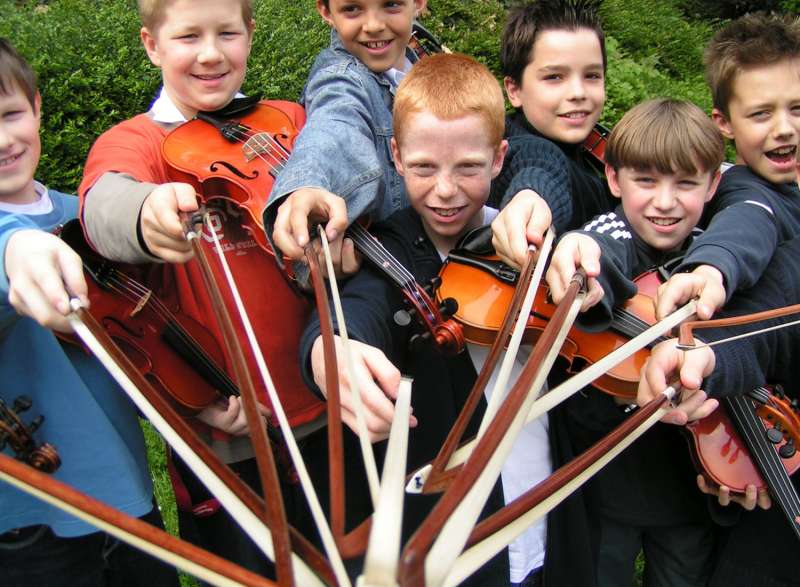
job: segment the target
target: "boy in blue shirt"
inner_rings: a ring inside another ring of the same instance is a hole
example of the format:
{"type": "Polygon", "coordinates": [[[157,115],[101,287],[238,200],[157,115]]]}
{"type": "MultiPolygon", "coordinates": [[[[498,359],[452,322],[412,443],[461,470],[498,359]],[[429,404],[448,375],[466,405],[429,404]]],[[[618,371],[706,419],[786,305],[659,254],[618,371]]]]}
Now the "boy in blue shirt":
{"type": "MultiPolygon", "coordinates": [[[[331,45],[317,56],[301,99],[307,114],[307,122],[295,143],[289,160],[274,184],[264,216],[268,235],[275,224],[274,240],[277,247],[290,258],[303,258],[302,246],[308,241],[307,218],[334,218],[327,229],[331,240],[344,231],[346,223],[367,214],[380,221],[407,204],[403,184],[393,165],[390,146],[392,135],[392,103],[396,86],[417,58],[407,47],[414,19],[426,6],[426,0],[399,0],[395,2],[380,0],[317,0],[315,7],[331,28],[331,45]]],[[[353,268],[355,260],[349,245],[343,261],[345,268],[353,268]]]]}
{"type": "MultiPolygon", "coordinates": [[[[33,179],[40,155],[39,123],[41,101],[31,69],[6,40],[0,38],[0,252],[0,376],[3,382],[0,397],[10,406],[18,395],[27,395],[32,401],[31,411],[46,418],[35,434],[36,441],[52,443],[58,450],[62,464],[52,476],[128,514],[160,524],[160,516],[153,506],[152,484],[147,465],[145,447],[135,408],[102,365],[80,346],[61,342],[48,328],[67,328],[68,292],[86,300],[87,292],[80,258],[58,238],[49,233],[77,216],[78,198],[49,189],[33,179]]],[[[85,523],[8,485],[0,485],[0,584],[5,586],[28,585],[68,586],[143,585],[177,585],[176,573],[133,548],[119,543],[85,523]]]]}

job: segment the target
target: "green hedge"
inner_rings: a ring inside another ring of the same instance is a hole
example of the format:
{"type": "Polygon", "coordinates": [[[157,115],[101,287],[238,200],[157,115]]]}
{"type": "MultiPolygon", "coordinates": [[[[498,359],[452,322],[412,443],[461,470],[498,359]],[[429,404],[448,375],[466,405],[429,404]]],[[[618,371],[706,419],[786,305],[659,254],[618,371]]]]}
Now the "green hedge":
{"type": "MultiPolygon", "coordinates": [[[[0,0],[0,34],[10,39],[38,72],[43,100],[43,153],[38,177],[47,183],[65,190],[74,190],[79,183],[82,165],[93,140],[108,127],[147,108],[159,85],[159,71],[150,65],[139,41],[139,26],[134,0],[66,0],[34,1],[0,0]]],[[[605,0],[602,7],[609,47],[608,105],[603,120],[611,126],[632,104],[654,95],[674,95],[692,99],[708,110],[708,96],[702,81],[700,56],[712,24],[684,18],[676,0],[605,0]]],[[[257,27],[245,92],[292,100],[298,97],[315,54],[328,43],[328,29],[313,9],[313,0],[255,0],[257,27]]],[[[474,55],[499,75],[498,46],[506,9],[502,0],[431,0],[423,21],[450,49],[474,55]]]]}

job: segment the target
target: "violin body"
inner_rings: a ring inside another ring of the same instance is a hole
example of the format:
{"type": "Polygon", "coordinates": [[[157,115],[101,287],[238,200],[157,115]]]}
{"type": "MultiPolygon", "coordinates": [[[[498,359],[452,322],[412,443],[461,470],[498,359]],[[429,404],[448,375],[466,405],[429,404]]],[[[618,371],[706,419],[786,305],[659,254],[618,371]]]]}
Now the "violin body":
{"type": "MultiPolygon", "coordinates": [[[[442,282],[437,291],[437,300],[453,298],[459,307],[453,317],[462,325],[464,337],[469,342],[485,346],[492,343],[501,325],[514,293],[517,274],[511,268],[501,264],[497,256],[475,257],[465,254],[450,256],[439,273],[442,282]]],[[[616,332],[613,327],[606,332],[591,333],[572,327],[559,354],[568,361],[572,373],[579,371],[583,365],[595,362],[625,344],[629,338],[616,332]]],[[[648,349],[642,349],[596,380],[593,385],[607,393],[624,398],[635,398],[641,369],[649,355],[648,349]]],[[[655,324],[654,302],[652,296],[658,284],[655,274],[648,273],[636,280],[642,292],[627,301],[616,315],[629,317],[633,328],[655,324]]],[[[536,341],[557,308],[550,300],[547,285],[541,284],[537,292],[522,342],[530,345],[536,341]]]]}
{"type": "MultiPolygon", "coordinates": [[[[693,459],[697,467],[709,482],[717,486],[725,485],[735,493],[744,493],[747,486],[752,484],[759,489],[767,488],[768,485],[753,458],[747,444],[729,416],[724,401],[715,411],[705,418],[687,424],[686,429],[693,459]]],[[[767,441],[764,445],[765,450],[773,450],[777,455],[787,474],[792,476],[800,467],[800,452],[794,451],[791,456],[785,457],[780,454],[782,449],[794,441],[792,433],[796,434],[797,430],[789,431],[768,412],[751,405],[752,410],[758,415],[763,431],[758,431],[766,438],[771,435],[776,442],[767,441]],[[771,434],[767,431],[775,431],[779,434],[771,434]]]]}
{"type": "Polygon", "coordinates": [[[243,226],[260,247],[272,254],[264,229],[262,217],[275,177],[287,159],[304,118],[297,105],[289,102],[270,101],[258,103],[252,110],[234,120],[219,121],[223,128],[199,118],[184,123],[167,136],[162,149],[165,160],[171,168],[171,180],[192,185],[207,200],[222,199],[232,203],[243,212],[241,220],[243,226]]]}

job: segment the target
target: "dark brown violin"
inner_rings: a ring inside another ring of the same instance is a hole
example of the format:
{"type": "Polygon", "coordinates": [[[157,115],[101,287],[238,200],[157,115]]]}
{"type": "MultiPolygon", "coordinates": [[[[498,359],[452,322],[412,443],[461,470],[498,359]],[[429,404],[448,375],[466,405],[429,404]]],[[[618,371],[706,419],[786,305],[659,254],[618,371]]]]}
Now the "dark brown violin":
{"type": "Polygon", "coordinates": [[[47,473],[53,473],[60,467],[61,461],[56,448],[48,443],[37,444],[32,436],[45,420],[43,415],[38,416],[26,425],[19,415],[32,407],[32,400],[26,396],[17,396],[10,407],[0,398],[0,451],[9,445],[17,459],[40,471],[47,473]]]}
{"type": "MultiPolygon", "coordinates": [[[[460,251],[452,251],[440,272],[441,284],[437,291],[437,299],[453,298],[458,306],[453,317],[462,324],[465,340],[482,345],[491,345],[501,325],[514,293],[518,272],[500,261],[497,257],[486,257],[460,251]]],[[[656,272],[650,272],[636,278],[639,293],[615,310],[611,326],[607,331],[590,333],[577,328],[571,328],[560,354],[570,363],[570,372],[578,372],[582,365],[595,362],[620,347],[655,323],[654,296],[661,279],[656,272]]],[[[636,398],[640,371],[649,355],[648,349],[642,349],[597,379],[593,385],[607,393],[626,398],[636,398]]],[[[548,288],[544,284],[539,287],[523,340],[526,344],[535,342],[557,308],[548,298],[548,288]]]]}
{"type": "Polygon", "coordinates": [[[239,394],[237,387],[221,366],[225,364],[222,351],[214,336],[205,326],[182,313],[174,300],[166,301],[136,277],[148,268],[113,263],[95,253],[85,240],[83,232],[78,220],[72,220],[62,227],[60,237],[81,256],[88,280],[90,312],[104,327],[109,335],[153,386],[185,412],[199,411],[220,398],[239,394]]]}
{"type": "Polygon", "coordinates": [[[605,173],[605,153],[608,137],[611,131],[597,122],[584,141],[582,146],[585,152],[592,156],[591,161],[594,166],[601,173],[605,173]]]}

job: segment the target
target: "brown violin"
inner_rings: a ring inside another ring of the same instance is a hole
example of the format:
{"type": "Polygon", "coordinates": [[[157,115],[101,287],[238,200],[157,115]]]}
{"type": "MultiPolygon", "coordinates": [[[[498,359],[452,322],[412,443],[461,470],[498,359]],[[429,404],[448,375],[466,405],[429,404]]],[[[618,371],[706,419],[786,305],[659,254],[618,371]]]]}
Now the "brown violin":
{"type": "MultiPolygon", "coordinates": [[[[440,273],[441,284],[437,290],[437,299],[453,298],[458,306],[453,316],[461,324],[467,341],[482,345],[490,345],[498,332],[513,296],[518,272],[493,256],[487,257],[457,250],[451,252],[440,273]]],[[[610,328],[603,332],[587,332],[575,327],[571,329],[560,353],[569,363],[571,373],[579,371],[582,365],[595,362],[620,347],[655,323],[654,296],[661,279],[656,272],[648,272],[635,279],[640,292],[615,310],[610,328]]],[[[635,398],[641,369],[649,355],[648,349],[642,349],[597,379],[593,384],[606,393],[627,398],[635,398]]],[[[523,339],[526,344],[535,342],[557,308],[548,298],[548,288],[544,284],[539,287],[523,339]]]]}
{"type": "Polygon", "coordinates": [[[47,473],[53,473],[60,467],[61,461],[56,448],[48,443],[37,444],[33,436],[36,431],[44,421],[44,415],[39,415],[26,425],[19,415],[32,407],[32,400],[26,396],[18,396],[13,401],[12,405],[8,406],[4,400],[0,399],[0,452],[8,445],[14,453],[17,459],[40,471],[47,473]]]}

